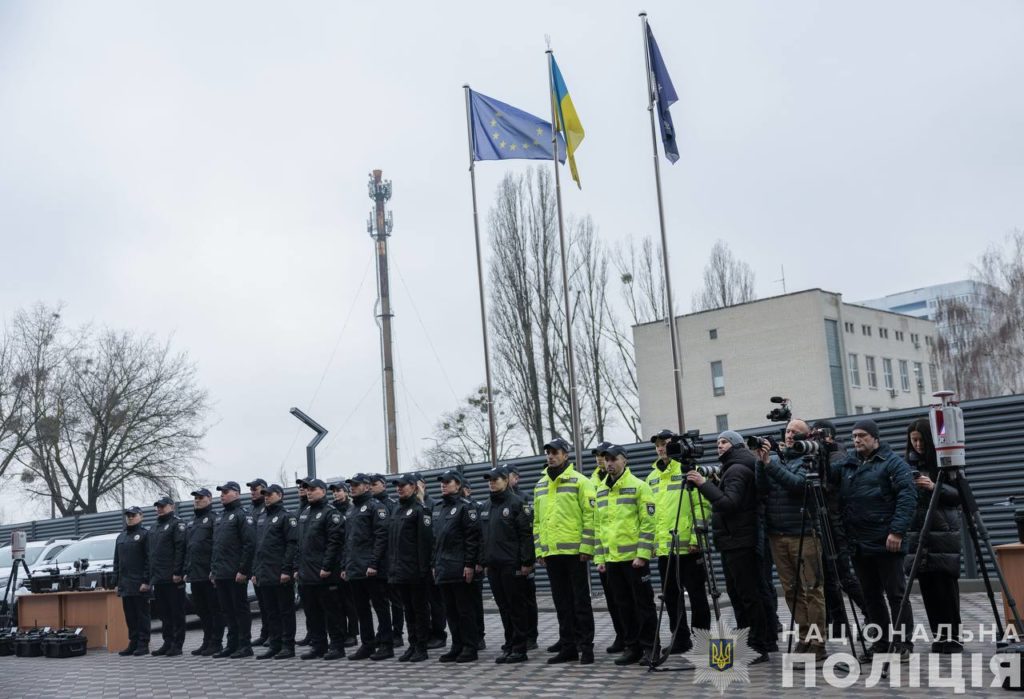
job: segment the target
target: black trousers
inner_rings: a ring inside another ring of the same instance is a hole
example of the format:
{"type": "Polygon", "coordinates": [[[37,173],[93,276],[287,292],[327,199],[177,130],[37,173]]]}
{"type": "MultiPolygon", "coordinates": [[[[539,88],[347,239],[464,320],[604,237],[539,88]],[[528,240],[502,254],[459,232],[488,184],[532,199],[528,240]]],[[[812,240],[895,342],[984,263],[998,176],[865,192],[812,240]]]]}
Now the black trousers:
{"type": "Polygon", "coordinates": [[[342,625],[344,634],[346,638],[354,638],[358,636],[358,617],[356,611],[351,585],[347,581],[343,581],[338,584],[339,602],[342,612],[342,625]]]}
{"type": "Polygon", "coordinates": [[[361,644],[371,645],[375,643],[390,646],[393,642],[393,635],[389,603],[387,599],[386,583],[375,577],[369,577],[350,581],[351,588],[359,622],[361,644]],[[377,618],[377,627],[375,635],[374,628],[373,612],[377,618]]]}
{"type": "Polygon", "coordinates": [[[528,621],[529,625],[528,630],[528,641],[536,645],[539,636],[538,625],[539,620],[537,600],[535,572],[529,575],[526,579],[526,600],[528,621]]]}
{"type": "Polygon", "coordinates": [[[845,600],[847,595],[863,617],[865,609],[864,597],[860,584],[852,570],[852,564],[848,553],[842,552],[837,552],[835,558],[835,567],[838,571],[838,579],[830,561],[823,561],[826,603],[826,609],[830,634],[836,638],[848,636],[850,627],[845,600]]]}
{"type": "Polygon", "coordinates": [[[774,563],[766,529],[762,524],[758,532],[758,546],[756,550],[759,572],[756,582],[765,617],[765,638],[769,648],[773,648],[777,646],[780,624],[778,616],[778,598],[773,581],[773,571],[774,563]]]}
{"type": "Polygon", "coordinates": [[[185,598],[184,583],[177,584],[171,583],[161,583],[154,586],[154,600],[157,614],[161,620],[161,634],[164,646],[181,648],[185,638],[185,615],[184,606],[185,598]]]}
{"type": "Polygon", "coordinates": [[[262,593],[262,603],[265,608],[267,643],[269,649],[280,649],[284,647],[294,648],[296,630],[295,599],[295,590],[293,581],[285,584],[271,585],[261,585],[262,593]]]}
{"type": "Polygon", "coordinates": [[[149,595],[122,596],[122,603],[130,644],[137,646],[148,646],[150,640],[151,626],[150,599],[149,595]]]}
{"type": "Polygon", "coordinates": [[[761,574],[757,552],[753,547],[720,552],[726,579],[726,586],[735,614],[738,628],[749,628],[748,643],[752,649],[761,653],[768,652],[767,622],[764,604],[759,589],[761,574]]]}
{"type": "Polygon", "coordinates": [[[396,585],[388,583],[387,588],[387,597],[390,603],[392,628],[393,636],[396,638],[403,634],[404,620],[404,615],[403,606],[400,593],[396,585]]]}
{"type": "Polygon", "coordinates": [[[457,654],[465,648],[476,652],[480,638],[477,624],[474,598],[475,594],[475,587],[474,583],[455,582],[439,584],[444,605],[448,627],[451,634],[451,642],[450,653],[457,654]]]}
{"type": "Polygon", "coordinates": [[[711,613],[705,586],[706,578],[702,559],[699,553],[690,554],[658,557],[657,566],[662,583],[666,606],[669,616],[670,629],[674,634],[678,623],[683,624],[676,635],[676,644],[678,648],[688,648],[692,645],[691,636],[691,625],[687,623],[685,598],[683,592],[684,588],[690,597],[692,618],[692,628],[710,629],[711,613]]]}
{"type": "Polygon", "coordinates": [[[938,642],[949,641],[959,641],[961,621],[959,589],[958,578],[944,573],[936,572],[918,573],[917,580],[919,584],[926,613],[934,640],[938,642]],[[949,638],[945,634],[939,637],[939,624],[944,625],[950,625],[953,635],[949,638]]]}
{"type": "Polygon", "coordinates": [[[341,610],[336,583],[300,585],[302,598],[311,650],[319,652],[344,648],[344,635],[341,624],[341,610]]]}
{"type": "Polygon", "coordinates": [[[193,607],[199,617],[203,633],[203,647],[222,646],[225,627],[225,621],[221,613],[214,584],[208,580],[198,580],[190,582],[193,607]]]}
{"type": "Polygon", "coordinates": [[[476,572],[473,579],[474,595],[473,599],[478,635],[477,639],[478,643],[483,641],[486,634],[483,603],[483,581],[484,575],[482,569],[480,572],[476,572]]]}
{"type": "Polygon", "coordinates": [[[902,637],[895,637],[888,632],[893,618],[898,611],[900,603],[906,588],[906,579],[903,566],[905,556],[901,554],[885,553],[858,553],[853,556],[854,569],[863,589],[865,601],[865,613],[869,623],[879,625],[883,633],[882,639],[886,642],[896,641],[912,648],[913,618],[912,606],[908,604],[904,617],[896,621],[897,633],[902,632],[902,637]]]}
{"type": "Polygon", "coordinates": [[[269,637],[270,623],[266,609],[269,603],[265,600],[263,587],[259,585],[254,585],[254,590],[256,595],[261,623],[259,638],[265,640],[269,637]]]}
{"type": "Polygon", "coordinates": [[[397,583],[393,585],[397,589],[402,600],[408,630],[409,646],[426,652],[429,637],[430,619],[430,610],[428,596],[428,590],[429,584],[425,581],[417,583],[397,583]]]}
{"type": "Polygon", "coordinates": [[[588,563],[580,560],[578,554],[546,556],[544,560],[548,575],[559,628],[559,640],[564,648],[569,649],[574,647],[580,650],[592,650],[594,635],[594,621],[590,595],[588,563]]]}
{"type": "Polygon", "coordinates": [[[217,579],[216,584],[217,596],[220,607],[224,616],[227,629],[227,640],[226,647],[237,651],[251,646],[251,611],[248,599],[247,582],[238,583],[233,579],[217,579]]]}
{"type": "Polygon", "coordinates": [[[527,578],[521,575],[519,567],[508,565],[488,566],[487,573],[490,587],[498,607],[504,630],[504,650],[520,653],[526,653],[530,630],[529,612],[527,602],[528,589],[527,578]]]}
{"type": "Polygon", "coordinates": [[[440,639],[445,640],[447,637],[446,630],[446,621],[444,611],[443,601],[439,587],[432,582],[429,582],[428,597],[430,612],[430,635],[431,639],[440,639]]]}
{"type": "Polygon", "coordinates": [[[623,627],[623,635],[621,639],[626,647],[649,649],[653,647],[657,620],[653,589],[650,580],[650,567],[648,563],[641,568],[634,568],[631,561],[605,563],[607,580],[620,615],[623,627]]]}
{"type": "Polygon", "coordinates": [[[599,572],[600,580],[610,618],[611,618],[616,641],[621,641],[623,638],[623,629],[619,610],[616,603],[615,598],[609,586],[606,573],[599,572]]]}

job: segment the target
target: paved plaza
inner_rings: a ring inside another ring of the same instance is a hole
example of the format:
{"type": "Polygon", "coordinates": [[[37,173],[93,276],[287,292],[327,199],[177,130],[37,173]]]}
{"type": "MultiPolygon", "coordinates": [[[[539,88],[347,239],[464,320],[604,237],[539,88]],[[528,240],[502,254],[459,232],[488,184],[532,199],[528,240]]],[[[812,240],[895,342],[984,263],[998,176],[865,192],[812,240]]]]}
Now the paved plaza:
{"type": "MultiPolygon", "coordinates": [[[[433,650],[429,661],[412,665],[395,661],[303,661],[297,658],[283,661],[234,660],[194,657],[188,654],[201,643],[201,631],[190,628],[182,657],[123,658],[98,649],[81,658],[63,659],[0,657],[0,698],[43,699],[118,697],[143,699],[215,697],[219,699],[270,697],[475,697],[629,697],[720,696],[710,684],[693,685],[694,671],[653,673],[639,666],[620,668],[603,651],[612,639],[611,623],[605,611],[597,611],[596,663],[590,667],[571,664],[549,666],[543,647],[558,638],[554,612],[542,610],[540,624],[542,649],[531,652],[529,663],[511,666],[493,664],[501,643],[501,621],[493,609],[486,615],[487,647],[476,664],[441,664],[436,660],[442,651],[433,650]]],[[[791,696],[951,696],[951,688],[927,688],[927,672],[923,672],[922,689],[865,688],[866,669],[859,682],[846,691],[827,686],[819,673],[816,690],[802,687],[802,671],[797,673],[797,687],[782,687],[782,658],[777,653],[770,664],[750,667],[751,684],[732,683],[725,696],[776,697],[791,696]]],[[[963,596],[964,623],[972,628],[992,623],[991,609],[984,593],[970,593],[963,596]]],[[[987,659],[994,651],[993,643],[968,642],[966,653],[985,653],[985,682],[991,681],[987,659]]],[[[1002,690],[971,688],[969,662],[965,655],[968,683],[965,696],[1003,694],[1002,690]]],[[[687,667],[687,662],[674,656],[663,667],[687,667]]],[[[920,598],[913,598],[919,622],[924,616],[920,598]]],[[[299,612],[299,636],[304,634],[304,620],[299,612]]],[[[731,622],[732,612],[726,605],[722,615],[731,622]]],[[[784,604],[779,604],[784,624],[788,622],[784,604]]],[[[541,607],[550,610],[550,600],[541,599],[541,607]]],[[[941,661],[948,675],[948,655],[941,661]]],[[[843,650],[835,642],[829,650],[843,650]]],[[[918,651],[927,651],[926,644],[919,644],[918,651]]],[[[253,625],[258,632],[258,616],[253,625]]]]}

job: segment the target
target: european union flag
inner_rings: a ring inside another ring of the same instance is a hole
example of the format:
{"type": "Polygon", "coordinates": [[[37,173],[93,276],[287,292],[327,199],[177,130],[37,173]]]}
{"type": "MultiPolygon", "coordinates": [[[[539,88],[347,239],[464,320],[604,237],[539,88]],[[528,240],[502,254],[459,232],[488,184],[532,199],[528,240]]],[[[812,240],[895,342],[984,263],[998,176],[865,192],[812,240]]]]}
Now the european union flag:
{"type": "MultiPolygon", "coordinates": [[[[524,159],[552,160],[552,132],[550,123],[528,113],[477,92],[470,90],[470,117],[472,126],[473,156],[474,161],[487,160],[524,159]]],[[[559,161],[565,162],[565,145],[562,136],[558,134],[559,161]]]]}
{"type": "Polygon", "coordinates": [[[650,65],[653,75],[655,88],[657,92],[657,106],[665,156],[672,164],[679,159],[679,155],[674,127],[669,109],[677,100],[677,95],[653,34],[648,23],[647,28],[650,65]]]}

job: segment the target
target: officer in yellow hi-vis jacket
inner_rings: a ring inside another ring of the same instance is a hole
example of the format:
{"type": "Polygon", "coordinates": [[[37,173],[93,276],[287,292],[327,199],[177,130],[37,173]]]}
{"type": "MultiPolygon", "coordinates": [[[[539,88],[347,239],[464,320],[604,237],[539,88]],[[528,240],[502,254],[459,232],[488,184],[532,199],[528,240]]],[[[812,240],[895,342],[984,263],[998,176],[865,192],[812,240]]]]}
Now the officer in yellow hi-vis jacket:
{"type": "Polygon", "coordinates": [[[600,571],[606,574],[608,584],[622,621],[624,652],[613,662],[621,666],[635,664],[650,665],[657,623],[653,590],[650,581],[650,563],[655,551],[656,502],[649,486],[629,471],[625,449],[614,445],[604,451],[606,478],[596,495],[597,507],[595,522],[598,538],[598,546],[595,557],[600,571]]]}
{"type": "Polygon", "coordinates": [[[711,614],[705,589],[705,572],[693,523],[699,520],[710,520],[711,506],[696,489],[686,492],[683,468],[680,462],[668,456],[668,445],[677,436],[669,430],[663,430],[651,438],[658,456],[647,479],[657,505],[657,524],[656,537],[659,573],[671,628],[676,640],[669,652],[686,653],[692,648],[691,631],[687,625],[686,606],[683,589],[687,590],[692,610],[692,628],[710,629],[711,614]],[[675,551],[673,551],[673,531],[677,532],[675,551]],[[676,632],[679,623],[683,626],[676,632]]]}
{"type": "Polygon", "coordinates": [[[577,660],[582,664],[593,664],[594,623],[589,584],[589,561],[592,557],[596,543],[594,527],[595,494],[591,481],[575,469],[568,457],[573,448],[564,439],[556,438],[544,446],[547,464],[534,490],[534,541],[538,565],[546,566],[559,627],[559,642],[547,649],[558,654],[548,659],[549,665],[577,660]]]}
{"type": "MultiPolygon", "coordinates": [[[[606,648],[606,654],[621,654],[625,648],[623,641],[622,623],[614,599],[607,582],[607,575],[601,570],[600,580],[610,618],[611,618],[615,635],[612,644],[606,648]]],[[[590,451],[597,461],[590,478],[596,493],[604,487],[604,481],[607,474],[604,454],[613,445],[609,442],[603,441],[590,451]]]]}

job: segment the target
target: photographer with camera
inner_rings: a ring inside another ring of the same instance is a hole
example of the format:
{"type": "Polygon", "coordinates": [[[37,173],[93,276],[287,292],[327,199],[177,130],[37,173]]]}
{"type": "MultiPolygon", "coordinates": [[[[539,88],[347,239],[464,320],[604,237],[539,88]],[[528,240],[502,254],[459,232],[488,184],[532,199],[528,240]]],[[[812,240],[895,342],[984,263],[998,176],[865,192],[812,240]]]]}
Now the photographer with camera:
{"type": "Polygon", "coordinates": [[[684,477],[681,463],[669,455],[670,443],[678,437],[675,433],[666,429],[651,437],[658,457],[645,481],[654,495],[656,506],[656,543],[657,563],[671,629],[676,639],[669,653],[687,653],[692,646],[690,628],[710,629],[711,613],[705,588],[706,578],[699,549],[694,523],[705,519],[711,508],[699,493],[692,499],[682,495],[684,477]],[[687,627],[685,589],[689,597],[692,615],[691,624],[687,627]],[[676,627],[680,622],[682,627],[677,634],[676,627]]]}
{"type": "Polygon", "coordinates": [[[726,578],[727,590],[739,624],[742,617],[749,628],[748,644],[759,656],[750,664],[759,664],[769,661],[765,612],[758,591],[758,560],[756,549],[758,530],[758,503],[755,479],[756,457],[746,446],[742,437],[737,432],[727,431],[720,434],[716,444],[722,466],[718,485],[706,479],[698,470],[691,470],[686,475],[687,484],[693,484],[712,506],[712,526],[716,547],[720,552],[726,578]]]}
{"type": "Polygon", "coordinates": [[[813,653],[819,662],[827,657],[824,640],[827,636],[825,602],[820,538],[816,532],[814,514],[808,511],[814,504],[808,502],[809,478],[817,477],[815,457],[794,451],[795,444],[811,437],[806,421],[794,419],[787,424],[784,443],[786,449],[781,457],[771,452],[770,445],[762,441],[757,451],[759,463],[756,471],[758,493],[765,503],[765,522],[772,554],[786,601],[799,632],[796,653],[813,653]]]}
{"type": "Polygon", "coordinates": [[[896,615],[907,585],[903,566],[907,547],[906,535],[910,527],[917,504],[917,490],[914,486],[910,467],[886,444],[880,442],[877,424],[868,418],[854,424],[852,434],[854,447],[845,455],[835,454],[829,470],[829,480],[837,488],[842,515],[853,552],[853,566],[863,588],[868,622],[880,627],[887,637],[873,644],[863,659],[868,660],[873,653],[886,652],[892,647],[907,660],[911,651],[912,610],[908,604],[904,616],[895,620],[898,631],[892,634],[890,610],[896,615]]]}

